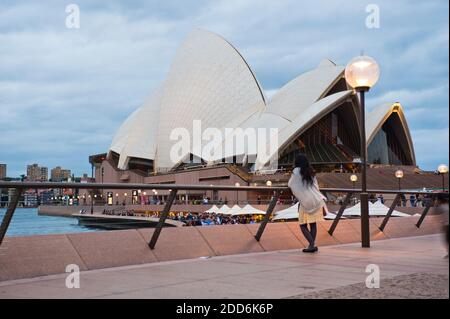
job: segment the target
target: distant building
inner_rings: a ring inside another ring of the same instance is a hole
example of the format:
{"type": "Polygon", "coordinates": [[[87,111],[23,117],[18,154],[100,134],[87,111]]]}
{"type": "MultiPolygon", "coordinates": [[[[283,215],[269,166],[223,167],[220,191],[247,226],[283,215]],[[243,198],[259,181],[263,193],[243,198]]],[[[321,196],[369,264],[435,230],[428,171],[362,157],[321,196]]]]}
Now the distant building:
{"type": "Polygon", "coordinates": [[[44,190],[46,191],[41,191],[39,195],[40,201],[41,204],[46,205],[52,204],[53,200],[54,193],[53,190],[44,190]]]}
{"type": "Polygon", "coordinates": [[[51,169],[51,181],[54,182],[60,182],[69,180],[71,176],[71,170],[67,169],[64,169],[59,166],[55,167],[56,168],[51,169]]]}
{"type": "Polygon", "coordinates": [[[28,181],[48,181],[48,168],[46,167],[42,167],[37,164],[33,164],[31,165],[27,165],[27,177],[28,181]]]}
{"type": "Polygon", "coordinates": [[[0,180],[4,180],[6,178],[7,174],[7,165],[5,164],[0,164],[0,180]]]}
{"type": "Polygon", "coordinates": [[[24,206],[26,206],[33,207],[38,205],[38,194],[34,191],[26,191],[24,194],[24,206]]]}

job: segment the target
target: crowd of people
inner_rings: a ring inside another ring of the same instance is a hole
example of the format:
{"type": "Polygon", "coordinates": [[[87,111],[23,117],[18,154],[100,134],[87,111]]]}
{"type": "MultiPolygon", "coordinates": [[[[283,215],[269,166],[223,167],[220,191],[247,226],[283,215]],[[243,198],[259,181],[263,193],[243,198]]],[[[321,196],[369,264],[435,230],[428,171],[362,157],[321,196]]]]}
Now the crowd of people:
{"type": "MultiPolygon", "coordinates": [[[[242,215],[234,216],[212,213],[186,213],[181,212],[177,213],[170,213],[167,218],[182,222],[187,226],[207,226],[214,225],[237,224],[251,224],[259,222],[259,218],[257,216],[249,215],[242,215]]],[[[160,214],[157,212],[153,212],[149,213],[145,213],[147,217],[159,218],[160,214]]]]}
{"type": "Polygon", "coordinates": [[[188,226],[208,226],[213,225],[236,224],[253,224],[258,222],[257,217],[248,215],[231,216],[213,213],[209,213],[191,214],[192,213],[184,214],[176,214],[172,219],[184,222],[188,226]]]}
{"type": "MultiPolygon", "coordinates": [[[[426,195],[418,194],[413,194],[406,196],[402,193],[400,196],[400,201],[398,205],[404,207],[408,206],[408,202],[410,207],[425,207],[432,197],[426,195]]],[[[385,200],[383,194],[370,194],[369,199],[372,203],[379,202],[385,205],[385,200]]],[[[335,205],[336,204],[342,205],[344,200],[344,196],[338,196],[335,201],[335,205]]],[[[358,197],[354,195],[352,203],[354,204],[358,201],[358,197]]]]}
{"type": "Polygon", "coordinates": [[[135,211],[131,209],[132,210],[120,209],[121,210],[113,209],[107,209],[105,208],[102,212],[103,215],[123,216],[135,216],[135,211]]]}
{"type": "MultiPolygon", "coordinates": [[[[170,219],[182,222],[187,226],[207,226],[214,225],[237,224],[251,224],[259,222],[260,218],[258,216],[248,215],[233,216],[213,213],[185,213],[181,212],[177,213],[172,212],[168,215],[168,219],[170,219]]],[[[105,208],[102,212],[103,215],[116,216],[134,216],[145,217],[160,218],[160,212],[137,212],[133,210],[119,209],[109,209],[105,208]]],[[[82,214],[88,213],[84,209],[79,212],[82,214]]]]}

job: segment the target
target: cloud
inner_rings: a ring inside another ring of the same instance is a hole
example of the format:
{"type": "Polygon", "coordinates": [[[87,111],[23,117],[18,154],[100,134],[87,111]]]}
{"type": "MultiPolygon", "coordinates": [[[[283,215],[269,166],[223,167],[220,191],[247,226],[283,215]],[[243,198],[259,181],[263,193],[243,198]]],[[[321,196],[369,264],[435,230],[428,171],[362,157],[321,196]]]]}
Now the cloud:
{"type": "Polygon", "coordinates": [[[444,163],[448,165],[449,157],[448,158],[449,150],[449,130],[448,127],[444,129],[426,129],[416,130],[412,132],[412,138],[414,142],[416,157],[420,159],[419,166],[428,170],[436,170],[439,164],[444,163]],[[422,163],[427,163],[424,165],[420,163],[422,163]]]}
{"type": "Polygon", "coordinates": [[[252,68],[269,97],[279,88],[298,75],[313,68],[325,57],[343,65],[362,50],[376,58],[382,69],[380,83],[369,93],[369,105],[398,100],[405,106],[418,153],[417,157],[421,167],[432,168],[435,163],[448,161],[447,155],[437,154],[433,157],[421,148],[429,145],[428,141],[448,131],[448,1],[419,2],[378,0],[381,16],[381,29],[367,29],[365,25],[367,3],[356,0],[342,2],[319,0],[313,2],[254,0],[187,1],[183,0],[161,1],[111,1],[77,0],[81,13],[81,29],[65,29],[65,3],[55,0],[45,0],[37,2],[4,0],[0,5],[0,162],[8,162],[9,175],[18,175],[24,172],[27,163],[37,162],[49,166],[61,165],[71,169],[78,175],[90,170],[87,155],[107,151],[115,131],[129,114],[163,81],[178,47],[191,28],[201,27],[220,34],[236,46],[252,68]]]}

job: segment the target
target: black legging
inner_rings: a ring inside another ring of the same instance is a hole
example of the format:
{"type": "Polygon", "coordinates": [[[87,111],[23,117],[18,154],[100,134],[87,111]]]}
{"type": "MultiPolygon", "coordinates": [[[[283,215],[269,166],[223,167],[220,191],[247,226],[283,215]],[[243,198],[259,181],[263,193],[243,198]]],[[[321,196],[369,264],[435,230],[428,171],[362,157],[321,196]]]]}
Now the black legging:
{"type": "Polygon", "coordinates": [[[308,228],[308,224],[304,224],[300,225],[300,228],[304,236],[307,240],[309,243],[309,248],[311,248],[315,247],[315,241],[317,233],[317,227],[316,223],[310,223],[310,231],[308,228]]]}

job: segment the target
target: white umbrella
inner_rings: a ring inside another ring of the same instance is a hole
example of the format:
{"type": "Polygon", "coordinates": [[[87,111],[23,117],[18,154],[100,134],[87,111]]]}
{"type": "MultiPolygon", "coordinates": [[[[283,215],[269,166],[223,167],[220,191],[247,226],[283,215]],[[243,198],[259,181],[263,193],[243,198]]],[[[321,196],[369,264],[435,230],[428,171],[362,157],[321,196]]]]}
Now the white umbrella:
{"type": "MultiPolygon", "coordinates": [[[[272,219],[273,221],[277,220],[281,220],[298,219],[299,215],[297,211],[296,206],[298,206],[298,204],[295,205],[287,209],[277,212],[275,217],[272,219]],[[295,210],[293,209],[291,208],[295,208],[295,210]]],[[[331,220],[336,218],[336,214],[328,212],[327,213],[324,217],[324,219],[331,220]]]]}
{"type": "MultiPolygon", "coordinates": [[[[369,216],[386,216],[389,209],[388,207],[383,204],[379,201],[378,201],[374,204],[370,202],[369,203],[369,216]]],[[[348,208],[344,210],[343,216],[361,216],[361,207],[360,203],[358,203],[352,207],[348,208]]],[[[409,217],[410,215],[400,212],[394,210],[391,216],[398,217],[409,217]]]]}
{"type": "Polygon", "coordinates": [[[299,215],[298,216],[298,212],[284,212],[286,213],[278,214],[273,218],[272,217],[273,222],[275,220],[280,220],[287,219],[285,220],[292,219],[298,219],[299,215]]]}
{"type": "Polygon", "coordinates": [[[236,205],[235,205],[229,210],[228,214],[233,215],[233,216],[236,215],[241,215],[242,213],[242,208],[240,206],[236,205]]]}
{"type": "Polygon", "coordinates": [[[274,213],[275,215],[291,213],[296,213],[298,216],[298,207],[299,203],[296,203],[296,204],[283,210],[278,211],[274,213]]]}
{"type": "Polygon", "coordinates": [[[258,209],[248,204],[242,208],[240,213],[236,213],[232,215],[263,215],[267,212],[258,209]]]}
{"type": "Polygon", "coordinates": [[[230,207],[225,204],[219,208],[216,213],[218,214],[222,214],[227,215],[225,214],[230,214],[229,211],[230,211],[230,207]]]}
{"type": "MultiPolygon", "coordinates": [[[[378,201],[370,205],[369,210],[369,215],[372,216],[386,216],[389,210],[389,207],[385,206],[381,201],[378,201]]],[[[411,215],[404,213],[394,210],[391,216],[396,217],[411,217],[409,216],[411,215]]]]}
{"type": "Polygon", "coordinates": [[[212,207],[205,211],[205,213],[215,213],[220,210],[219,209],[216,205],[215,205],[212,206],[212,207]]]}

